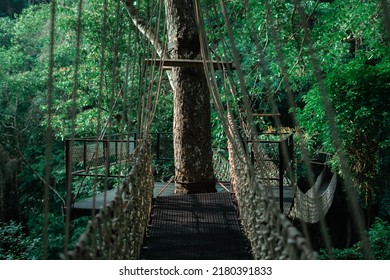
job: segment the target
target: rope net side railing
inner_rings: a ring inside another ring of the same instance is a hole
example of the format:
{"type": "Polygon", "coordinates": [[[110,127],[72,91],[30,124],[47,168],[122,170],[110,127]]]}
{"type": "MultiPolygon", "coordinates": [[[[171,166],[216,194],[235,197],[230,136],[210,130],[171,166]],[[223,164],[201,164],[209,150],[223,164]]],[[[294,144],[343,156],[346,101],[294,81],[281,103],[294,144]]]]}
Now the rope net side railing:
{"type": "Polygon", "coordinates": [[[328,172],[324,169],[317,179],[314,185],[308,191],[304,193],[298,187],[297,189],[296,196],[294,200],[294,205],[290,213],[290,217],[295,219],[299,219],[307,223],[317,223],[320,219],[320,217],[326,215],[330,208],[332,204],[337,185],[337,175],[335,174],[331,175],[325,173],[328,172]]]}
{"type": "Polygon", "coordinates": [[[251,244],[252,252],[255,259],[314,259],[318,256],[312,249],[305,238],[280,210],[273,198],[273,194],[267,186],[267,182],[261,179],[261,173],[255,171],[244,155],[246,153],[241,153],[231,150],[229,154],[231,167],[231,175],[234,179],[234,183],[233,187],[236,191],[238,202],[240,215],[244,229],[251,244]]]}
{"type": "Polygon", "coordinates": [[[149,140],[139,140],[135,153],[135,163],[128,177],[123,181],[123,185],[117,192],[114,199],[90,220],[86,230],[81,236],[73,249],[62,254],[62,259],[136,259],[139,257],[140,249],[147,224],[150,209],[152,200],[154,183],[152,172],[150,142],[149,140]]]}
{"type": "Polygon", "coordinates": [[[230,168],[229,161],[222,155],[216,150],[213,150],[213,166],[216,179],[221,182],[230,182],[231,179],[230,174],[230,168]]]}
{"type": "MultiPolygon", "coordinates": [[[[157,51],[151,45],[148,39],[142,36],[143,32],[138,28],[141,24],[149,32],[158,34],[159,22],[143,21],[134,13],[135,24],[126,23],[121,5],[123,4],[121,0],[109,1],[105,0],[99,7],[104,15],[101,24],[100,84],[98,94],[98,113],[96,131],[96,137],[79,142],[77,137],[84,137],[75,132],[75,127],[71,128],[72,133],[69,142],[71,162],[68,168],[71,174],[68,179],[68,198],[66,218],[66,240],[62,259],[138,259],[152,201],[154,183],[152,169],[152,154],[153,136],[150,131],[160,90],[161,76],[154,75],[155,67],[147,67],[142,62],[146,57],[155,56],[157,51]],[[70,250],[68,245],[70,238],[70,223],[72,176],[81,175],[80,186],[77,191],[89,188],[88,192],[92,192],[92,215],[86,230],[79,238],[75,246],[70,250]],[[104,193],[102,209],[98,209],[97,193],[103,189],[104,193]],[[113,187],[117,190],[112,200],[106,192],[113,187]],[[112,179],[111,169],[119,175],[112,179]],[[129,29],[127,35],[122,33],[125,28],[129,29]],[[110,33],[113,40],[106,40],[110,33]],[[113,21],[114,25],[109,25],[109,19],[113,21]],[[111,45],[111,52],[107,49],[111,45]],[[86,176],[92,179],[85,180],[86,176]]],[[[141,6],[146,9],[150,18],[161,17],[161,4],[155,5],[157,1],[151,3],[134,3],[137,7],[141,6]]],[[[164,159],[166,154],[161,152],[157,146],[157,154],[164,159]]],[[[79,20],[86,13],[79,9],[79,20]]],[[[80,27],[76,32],[80,38],[83,32],[80,27]]],[[[74,97],[74,104],[77,104],[78,98],[74,97]]],[[[71,117],[75,123],[76,113],[71,117]]],[[[166,141],[164,137],[159,141],[166,141]]],[[[75,73],[75,79],[79,78],[75,73]]]]}
{"type": "MultiPolygon", "coordinates": [[[[250,108],[248,93],[245,86],[245,79],[241,69],[239,56],[235,45],[225,2],[221,0],[220,7],[224,21],[224,26],[227,30],[230,45],[230,49],[224,44],[224,53],[227,54],[231,50],[233,62],[236,66],[240,89],[239,96],[235,89],[234,80],[231,73],[227,71],[224,72],[224,84],[223,91],[221,91],[212,68],[207,66],[207,61],[212,61],[205,29],[201,28],[204,24],[201,6],[199,2],[195,0],[195,8],[200,31],[202,56],[205,62],[204,69],[208,78],[208,84],[213,98],[214,104],[228,140],[228,146],[230,170],[230,174],[233,190],[237,196],[241,221],[251,245],[253,257],[257,259],[315,259],[318,255],[312,250],[308,241],[297,229],[280,210],[275,202],[271,189],[266,187],[269,183],[264,180],[270,172],[274,173],[264,161],[260,164],[254,165],[251,160],[248,144],[242,141],[244,134],[251,139],[255,139],[258,133],[253,121],[253,114],[250,108]],[[234,116],[233,108],[238,105],[238,99],[242,100],[243,108],[239,109],[238,118],[234,116]],[[245,119],[241,114],[245,114],[245,119]]],[[[254,141],[251,148],[256,159],[267,158],[264,149],[254,141]]],[[[220,16],[215,5],[214,11],[216,17],[220,16]]]]}

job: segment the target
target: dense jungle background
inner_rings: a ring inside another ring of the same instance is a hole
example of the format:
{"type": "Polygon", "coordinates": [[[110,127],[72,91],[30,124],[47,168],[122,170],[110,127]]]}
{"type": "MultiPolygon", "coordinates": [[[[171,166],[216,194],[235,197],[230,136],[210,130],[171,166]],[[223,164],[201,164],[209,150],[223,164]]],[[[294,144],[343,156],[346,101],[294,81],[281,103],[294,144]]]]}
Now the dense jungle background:
{"type": "MultiPolygon", "coordinates": [[[[322,160],[341,177],[340,161],[335,154],[315,69],[307,42],[312,46],[319,61],[319,67],[326,91],[335,111],[334,116],[359,194],[361,210],[365,217],[371,248],[376,259],[390,259],[390,75],[390,41],[381,4],[387,1],[362,0],[270,0],[271,13],[275,20],[273,29],[266,19],[266,8],[262,1],[242,0],[231,0],[227,3],[253,110],[259,113],[272,112],[268,99],[274,98],[284,129],[294,132],[294,137],[303,141],[313,160],[322,160]],[[284,82],[288,78],[297,106],[296,113],[299,126],[293,121],[284,82]],[[297,10],[297,2],[303,7],[310,32],[310,39],[302,28],[297,10]],[[273,38],[272,29],[277,30],[278,44],[273,38]],[[288,73],[283,75],[281,58],[288,73]],[[266,80],[261,63],[265,61],[266,80]],[[277,57],[281,50],[283,57],[277,57]]],[[[0,8],[0,259],[42,259],[43,202],[47,116],[47,93],[50,5],[49,0],[1,0],[0,8]]],[[[48,236],[48,259],[57,259],[63,247],[65,189],[64,140],[71,136],[71,116],[74,61],[75,57],[77,0],[59,0],[57,10],[53,108],[52,119],[52,165],[48,236]]],[[[98,101],[101,45],[102,0],[84,0],[83,29],[79,71],[79,94],[75,134],[78,138],[95,136],[99,105],[102,119],[107,119],[110,113],[110,94],[98,101]]],[[[117,59],[112,52],[106,52],[105,67],[110,70],[115,60],[120,61],[118,71],[107,71],[113,75],[104,77],[108,90],[113,80],[123,81],[125,62],[132,52],[133,37],[128,40],[128,31],[131,24],[122,2],[119,17],[119,41],[115,39],[116,0],[108,0],[108,17],[106,49],[117,48],[117,59]]],[[[162,86],[160,100],[151,132],[171,132],[173,106],[171,89],[165,77],[162,86]]],[[[337,237],[344,242],[335,242],[333,256],[337,259],[363,259],[360,243],[352,237],[337,237]]],[[[211,51],[223,57],[223,43],[218,34],[223,31],[223,21],[210,13],[206,19],[211,51]]],[[[216,112],[212,110],[212,135],[214,148],[227,156],[226,138],[216,112]]],[[[122,120],[126,125],[135,130],[136,110],[128,110],[119,104],[114,114],[118,123],[122,120]]],[[[155,180],[165,182],[173,175],[172,164],[155,162],[155,180]]],[[[304,189],[307,175],[301,160],[303,152],[297,147],[295,151],[297,181],[304,189]]],[[[86,226],[88,217],[72,220],[72,244],[86,226]]],[[[272,131],[276,125],[271,118],[257,118],[257,126],[264,131],[272,131]]],[[[322,258],[329,258],[320,241],[314,243],[322,258]]],[[[140,1],[140,9],[147,12],[152,1],[140,1]]],[[[119,126],[112,125],[112,133],[119,133],[119,126]]],[[[214,1],[207,1],[212,11],[214,1]]],[[[115,92],[121,90],[118,82],[115,92]]],[[[348,211],[342,207],[337,211],[348,211]]]]}

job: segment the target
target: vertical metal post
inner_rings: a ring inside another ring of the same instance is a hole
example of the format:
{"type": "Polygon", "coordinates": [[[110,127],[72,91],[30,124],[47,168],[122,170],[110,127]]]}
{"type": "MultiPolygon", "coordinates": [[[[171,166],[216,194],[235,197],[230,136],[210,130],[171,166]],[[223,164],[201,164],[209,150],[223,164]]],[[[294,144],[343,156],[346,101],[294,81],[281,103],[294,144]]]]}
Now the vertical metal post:
{"type": "Polygon", "coordinates": [[[115,138],[114,142],[115,140],[114,144],[115,142],[115,163],[118,163],[119,159],[120,160],[118,152],[118,142],[115,138]]]}
{"type": "Polygon", "coordinates": [[[294,147],[293,134],[291,134],[289,138],[289,162],[289,170],[290,174],[291,186],[293,189],[294,191],[295,183],[294,165],[294,147]]]}
{"type": "MultiPolygon", "coordinates": [[[[71,169],[71,154],[70,141],[71,140],[67,139],[65,141],[65,151],[66,177],[66,184],[67,198],[72,197],[71,190],[72,192],[71,184],[72,186],[71,169]]],[[[72,201],[71,200],[73,199],[67,199],[67,206],[66,204],[67,209],[70,209],[72,201]]],[[[65,210],[65,219],[69,211],[65,210]]]]}
{"type": "Polygon", "coordinates": [[[281,212],[284,213],[283,201],[284,201],[283,196],[283,184],[284,166],[284,155],[283,157],[284,151],[284,141],[280,141],[278,142],[279,156],[279,203],[281,212]]]}
{"type": "Polygon", "coordinates": [[[126,163],[128,159],[129,161],[130,155],[130,149],[131,137],[129,133],[128,138],[126,138],[127,141],[125,142],[126,152],[126,163]]]}
{"type": "Polygon", "coordinates": [[[105,176],[108,177],[110,176],[110,155],[109,144],[108,140],[103,140],[103,151],[105,162],[105,176]]]}
{"type": "Polygon", "coordinates": [[[87,168],[87,142],[87,141],[84,140],[83,143],[83,168],[85,172],[87,168]]]}

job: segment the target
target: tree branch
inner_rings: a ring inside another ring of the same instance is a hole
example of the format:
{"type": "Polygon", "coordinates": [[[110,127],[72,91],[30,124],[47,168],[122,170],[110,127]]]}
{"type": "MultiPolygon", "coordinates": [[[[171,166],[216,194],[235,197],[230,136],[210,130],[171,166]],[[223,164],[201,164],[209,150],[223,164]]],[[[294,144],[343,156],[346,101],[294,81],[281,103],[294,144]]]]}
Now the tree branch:
{"type": "Polygon", "coordinates": [[[310,14],[307,19],[307,22],[312,18],[320,2],[325,2],[323,1],[317,0],[314,7],[313,8],[312,12],[310,14]]]}
{"type": "Polygon", "coordinates": [[[157,54],[161,57],[162,57],[163,51],[163,44],[155,33],[153,29],[150,28],[145,21],[141,18],[140,17],[139,10],[135,7],[134,6],[134,1],[132,0],[123,0],[124,3],[129,16],[133,23],[142,34],[152,43],[156,50],[157,54]]]}
{"type": "Polygon", "coordinates": [[[38,177],[40,181],[42,181],[44,185],[48,184],[47,185],[52,192],[58,197],[61,202],[63,207],[67,206],[65,201],[55,188],[50,185],[44,178],[37,173],[25,157],[23,153],[22,152],[20,145],[20,141],[19,136],[20,138],[20,132],[17,127],[17,110],[19,102],[19,95],[17,94],[15,102],[15,109],[14,116],[12,116],[14,124],[13,123],[13,127],[15,134],[15,143],[17,151],[22,160],[30,169],[34,174],[34,175],[38,177]]]}
{"type": "Polygon", "coordinates": [[[43,184],[48,186],[51,191],[58,197],[61,202],[63,207],[67,206],[65,201],[62,197],[57,191],[54,187],[53,187],[47,182],[45,180],[42,176],[39,175],[27,160],[21,151],[19,149],[19,154],[22,160],[29,168],[33,173],[36,177],[37,176],[40,181],[42,181],[43,184]]]}

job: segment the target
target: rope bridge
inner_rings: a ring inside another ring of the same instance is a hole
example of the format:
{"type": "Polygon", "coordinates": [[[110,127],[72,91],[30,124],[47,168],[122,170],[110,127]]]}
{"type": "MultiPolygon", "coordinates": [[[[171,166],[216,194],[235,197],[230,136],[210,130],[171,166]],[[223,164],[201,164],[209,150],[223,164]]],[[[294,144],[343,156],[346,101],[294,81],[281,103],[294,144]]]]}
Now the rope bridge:
{"type": "MultiPolygon", "coordinates": [[[[214,153],[215,176],[227,181],[232,181],[233,188],[237,196],[240,216],[246,234],[251,245],[253,258],[262,259],[311,259],[317,257],[297,229],[293,227],[274,201],[274,196],[270,190],[268,178],[274,178],[278,171],[282,191],[285,180],[284,171],[288,170],[287,164],[293,157],[284,162],[280,157],[280,164],[286,164],[281,171],[271,159],[274,153],[266,154],[256,141],[250,142],[254,157],[247,156],[249,148],[248,143],[244,143],[236,130],[250,131],[246,128],[238,126],[232,122],[228,123],[228,114],[221,103],[219,90],[216,85],[214,70],[219,65],[224,65],[222,61],[216,64],[211,59],[206,42],[205,30],[200,28],[201,49],[203,60],[198,62],[198,67],[204,68],[206,75],[209,79],[209,88],[213,97],[216,109],[222,121],[229,145],[229,162],[217,153],[214,153]],[[252,169],[255,158],[256,168],[252,169]]],[[[151,206],[151,199],[153,184],[153,179],[151,169],[150,145],[144,143],[137,147],[134,157],[136,162],[129,176],[124,182],[112,202],[101,210],[90,222],[85,233],[81,237],[73,250],[64,252],[63,259],[134,259],[139,258],[141,244],[148,220],[148,212],[151,206]]],[[[152,67],[158,67],[159,75],[157,93],[153,95],[153,88],[148,86],[146,96],[140,109],[137,113],[141,122],[140,127],[144,128],[145,139],[149,137],[148,128],[154,116],[159,93],[163,67],[164,63],[155,63],[147,61],[152,67]]],[[[151,38],[152,31],[149,27],[145,29],[139,29],[155,46],[152,58],[157,55],[162,56],[164,46],[157,47],[156,39],[151,38]]],[[[140,19],[135,17],[132,4],[126,4],[136,26],[141,27],[140,19]]],[[[195,12],[199,24],[203,21],[200,11],[199,2],[195,1],[195,12]]],[[[232,83],[230,71],[236,68],[231,65],[224,70],[227,79],[232,83]]],[[[234,56],[234,65],[239,66],[238,58],[234,56]]],[[[252,120],[248,118],[250,130],[252,120]]],[[[226,7],[220,6],[224,12],[226,7]]],[[[232,92],[234,100],[236,93],[232,92]]],[[[237,70],[240,75],[240,66],[237,70]]],[[[152,73],[151,80],[155,79],[152,73]]],[[[161,12],[157,11],[159,18],[161,12]]]]}
{"type": "MultiPolygon", "coordinates": [[[[91,218],[86,230],[72,249],[68,250],[69,228],[66,233],[65,250],[62,259],[139,259],[151,212],[154,180],[152,170],[152,148],[150,142],[152,122],[156,119],[156,113],[163,88],[163,70],[167,69],[170,85],[181,68],[194,68],[204,72],[214,107],[226,137],[228,158],[215,151],[213,156],[215,177],[222,181],[231,182],[233,192],[238,204],[238,214],[251,249],[251,255],[256,259],[315,259],[318,255],[312,249],[308,240],[291,222],[284,213],[283,204],[277,205],[270,183],[274,179],[279,181],[279,196],[283,198],[283,191],[286,184],[294,188],[292,135],[286,142],[278,139],[279,153],[268,147],[258,138],[260,134],[255,123],[245,77],[240,62],[240,56],[235,41],[227,7],[225,1],[207,1],[211,9],[201,6],[207,4],[197,0],[188,2],[193,6],[197,26],[199,33],[201,59],[174,59],[170,54],[177,42],[163,42],[167,36],[167,23],[163,21],[163,0],[155,0],[146,3],[148,18],[144,19],[140,14],[141,6],[129,0],[116,1],[115,12],[114,37],[111,56],[113,66],[109,71],[110,82],[105,81],[106,53],[105,46],[108,24],[108,1],[102,3],[103,11],[99,93],[97,103],[102,104],[101,99],[105,91],[111,92],[108,118],[99,107],[98,116],[97,135],[109,134],[108,139],[113,137],[112,131],[120,131],[122,136],[129,135],[131,121],[118,123],[118,128],[112,126],[114,113],[121,97],[124,116],[136,118],[136,130],[144,136],[130,148],[112,152],[122,158],[132,158],[131,172],[118,179],[119,185],[115,198],[91,218]],[[123,2],[131,22],[127,39],[127,59],[122,60],[119,68],[118,40],[126,37],[120,26],[121,2],[123,2]],[[221,31],[211,34],[220,41],[220,55],[211,50],[205,22],[211,22],[211,16],[220,20],[215,26],[221,25],[221,31]],[[119,71],[124,71],[124,86],[119,85],[119,71]],[[102,127],[103,114],[106,119],[106,125],[102,127]],[[220,57],[229,58],[228,63],[220,57]]],[[[298,189],[292,215],[304,221],[319,222],[325,241],[329,243],[324,217],[331,204],[336,185],[335,177],[325,183],[320,177],[312,190],[303,195],[298,189]]],[[[80,163],[85,171],[102,165],[108,168],[111,163],[104,154],[111,153],[113,146],[96,142],[75,149],[72,155],[75,161],[80,163]]],[[[265,1],[265,15],[272,39],[275,43],[277,56],[282,78],[278,90],[284,84],[290,107],[295,109],[294,96],[288,80],[289,74],[285,67],[278,36],[270,10],[269,1],[265,1]]],[[[75,123],[79,76],[78,70],[81,45],[83,0],[79,0],[77,24],[72,117],[72,139],[74,139],[76,127],[75,123]]],[[[51,34],[49,84],[49,98],[53,92],[55,0],[53,3],[51,34]]],[[[261,61],[261,74],[265,81],[267,93],[271,87],[264,61],[264,50],[256,34],[253,39],[261,61]]],[[[268,97],[273,116],[278,115],[274,94],[270,93],[268,97]]],[[[280,120],[275,118],[276,127],[281,128],[280,120]]],[[[255,35],[258,28],[252,23],[252,30],[255,35]]],[[[246,14],[253,20],[250,9],[246,14]]],[[[299,126],[293,113],[294,125],[299,126]]],[[[49,103],[49,121],[52,107],[49,103]]],[[[68,206],[72,198],[68,193],[68,206]]],[[[51,159],[47,153],[47,163],[51,159]]],[[[308,161],[306,153],[303,160],[308,161]]],[[[328,119],[332,117],[328,110],[328,119]]],[[[363,227],[358,222],[361,232],[363,227]]],[[[357,208],[352,205],[355,213],[357,208]]]]}

